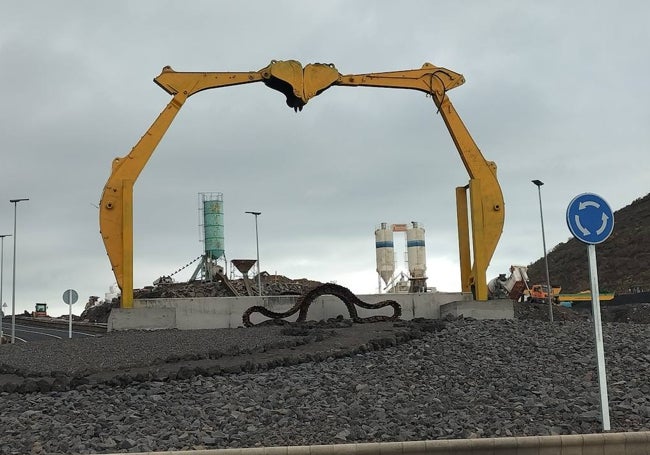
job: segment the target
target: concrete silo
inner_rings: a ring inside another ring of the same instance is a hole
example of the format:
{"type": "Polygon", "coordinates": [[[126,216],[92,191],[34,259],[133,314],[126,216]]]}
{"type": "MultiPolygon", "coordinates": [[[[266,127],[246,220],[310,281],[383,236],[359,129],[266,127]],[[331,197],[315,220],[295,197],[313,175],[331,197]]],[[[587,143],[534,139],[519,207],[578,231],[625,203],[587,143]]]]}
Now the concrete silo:
{"type": "Polygon", "coordinates": [[[381,223],[379,228],[375,230],[377,272],[386,285],[388,284],[393,276],[395,269],[394,253],[393,232],[392,228],[386,223],[381,223]]]}
{"type": "Polygon", "coordinates": [[[224,267],[218,265],[217,260],[221,259],[225,260],[224,225],[223,193],[199,193],[199,214],[200,234],[201,240],[204,244],[204,252],[199,263],[190,280],[192,281],[198,278],[208,281],[214,279],[216,275],[224,276],[224,267]]]}
{"type": "Polygon", "coordinates": [[[407,240],[407,252],[409,273],[411,282],[409,292],[426,292],[426,259],[425,236],[425,229],[417,222],[411,222],[412,227],[408,228],[406,232],[407,240]]]}

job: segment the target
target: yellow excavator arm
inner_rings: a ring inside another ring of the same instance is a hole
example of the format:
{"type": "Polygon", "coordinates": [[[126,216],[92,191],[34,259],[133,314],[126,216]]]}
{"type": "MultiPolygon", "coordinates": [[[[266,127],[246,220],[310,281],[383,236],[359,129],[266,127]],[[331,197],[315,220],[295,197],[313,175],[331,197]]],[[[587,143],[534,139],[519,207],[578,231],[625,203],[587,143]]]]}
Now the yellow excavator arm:
{"type": "Polygon", "coordinates": [[[258,82],[262,82],[285,95],[288,106],[298,111],[311,99],[332,86],[366,86],[420,90],[431,96],[445,122],[470,177],[469,185],[456,188],[462,289],[465,293],[471,290],[478,300],[487,300],[486,271],[502,232],[504,216],[503,197],[496,176],[496,164],[485,160],[445,93],[465,82],[461,74],[426,63],[421,69],[356,75],[341,75],[332,64],[309,64],[304,67],[296,60],[273,61],[265,68],[252,72],[177,72],[166,66],[154,81],[173,98],[129,154],[113,161],[111,174],[104,188],[100,203],[100,231],[118,284],[122,292],[121,307],[131,309],[133,302],[133,187],[137,178],[180,109],[189,96],[208,89],[258,82]],[[474,260],[472,264],[470,251],[467,188],[469,193],[474,260]]]}
{"type": "Polygon", "coordinates": [[[364,86],[410,89],[422,91],[431,96],[445,123],[470,178],[469,185],[456,188],[459,249],[462,292],[472,292],[476,300],[488,300],[486,272],[497,245],[503,229],[505,213],[503,196],[496,174],[496,164],[491,161],[486,161],[462,120],[454,108],[446,93],[464,83],[463,75],[425,62],[421,69],[391,72],[341,76],[335,85],[364,86]],[[467,192],[469,188],[469,212],[471,216],[472,249],[470,252],[470,243],[467,192]]]}

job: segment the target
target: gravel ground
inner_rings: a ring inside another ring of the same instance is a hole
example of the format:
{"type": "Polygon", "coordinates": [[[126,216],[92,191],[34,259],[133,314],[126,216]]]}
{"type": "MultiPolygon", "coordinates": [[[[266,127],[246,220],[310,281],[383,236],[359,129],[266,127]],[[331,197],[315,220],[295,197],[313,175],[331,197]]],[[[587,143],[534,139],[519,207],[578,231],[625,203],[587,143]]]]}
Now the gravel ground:
{"type": "Polygon", "coordinates": [[[214,358],[230,355],[241,355],[275,347],[285,347],[311,341],[308,337],[299,337],[283,334],[281,326],[267,326],[248,330],[228,329],[183,331],[175,330],[112,332],[93,338],[79,338],[1,346],[0,355],[0,373],[15,373],[22,376],[38,376],[61,372],[71,376],[81,376],[102,371],[177,362],[183,360],[214,358]]]}
{"type": "MultiPolygon", "coordinates": [[[[87,370],[79,372],[79,358],[68,359],[71,349],[62,349],[59,342],[40,343],[41,366],[22,360],[21,373],[44,374],[66,365],[77,374],[97,372],[110,359],[127,369],[135,359],[155,371],[157,366],[191,362],[188,378],[132,377],[122,385],[78,383],[71,390],[27,393],[1,393],[0,454],[35,453],[103,453],[284,445],[582,433],[600,432],[598,388],[591,322],[582,320],[548,323],[534,320],[478,321],[463,319],[441,322],[363,324],[350,327],[343,321],[334,327],[272,327],[213,331],[210,341],[200,332],[142,332],[106,336],[93,341],[102,354],[84,360],[87,370]],[[243,360],[239,374],[216,369],[211,376],[196,375],[202,363],[243,360]]],[[[650,325],[608,322],[604,326],[612,431],[650,430],[650,325]]],[[[2,346],[0,360],[6,370],[14,358],[2,346]]]]}
{"type": "Polygon", "coordinates": [[[429,321],[416,324],[404,322],[395,323],[357,324],[341,318],[324,322],[308,322],[299,324],[277,323],[250,328],[182,331],[172,330],[114,332],[95,338],[81,338],[1,346],[0,351],[0,392],[21,393],[65,391],[82,386],[110,385],[114,386],[127,385],[134,382],[163,381],[187,378],[197,375],[210,376],[264,370],[280,366],[288,366],[309,361],[319,361],[331,357],[341,357],[391,346],[423,335],[424,331],[442,327],[440,322],[429,321]]]}

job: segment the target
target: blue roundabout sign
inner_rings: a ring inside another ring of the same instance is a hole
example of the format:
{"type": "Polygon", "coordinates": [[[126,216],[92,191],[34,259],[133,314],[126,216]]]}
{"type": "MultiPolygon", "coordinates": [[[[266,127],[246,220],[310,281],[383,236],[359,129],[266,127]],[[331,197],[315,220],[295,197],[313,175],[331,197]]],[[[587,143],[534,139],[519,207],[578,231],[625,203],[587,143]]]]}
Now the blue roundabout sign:
{"type": "Polygon", "coordinates": [[[597,244],[601,243],[607,239],[613,231],[614,221],[613,213],[609,205],[604,199],[597,195],[592,193],[584,193],[575,197],[569,204],[566,214],[567,225],[574,237],[583,242],[589,244],[597,244]]]}

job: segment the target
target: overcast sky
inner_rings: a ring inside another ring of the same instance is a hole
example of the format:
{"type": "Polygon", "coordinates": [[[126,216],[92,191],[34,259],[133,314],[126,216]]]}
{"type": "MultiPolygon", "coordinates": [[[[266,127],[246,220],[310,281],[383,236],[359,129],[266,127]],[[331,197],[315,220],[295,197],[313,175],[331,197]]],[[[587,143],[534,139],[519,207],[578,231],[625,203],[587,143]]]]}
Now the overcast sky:
{"type": "MultiPolygon", "coordinates": [[[[506,207],[505,229],[488,272],[488,279],[506,271],[510,264],[528,264],[543,255],[537,188],[530,181],[540,178],[548,249],[570,237],[565,221],[566,206],[577,193],[596,192],[617,210],[648,193],[650,31],[648,1],[469,1],[452,3],[439,1],[278,1],[268,2],[178,1],[0,1],[0,85],[4,90],[0,117],[0,234],[13,234],[14,206],[8,199],[30,198],[17,206],[16,311],[32,310],[35,302],[48,302],[51,315],[68,314],[61,293],[71,287],[81,296],[73,311],[79,315],[89,295],[103,296],[115,280],[99,232],[97,205],[110,172],[112,158],[126,156],[171,98],[152,81],[166,64],[178,71],[257,71],[274,60],[333,63],[341,74],[418,69],[425,61],[464,74],[466,83],[448,94],[486,159],[496,161],[506,207]]],[[[260,83],[203,92],[189,98],[137,181],[134,191],[135,287],[144,287],[160,276],[170,274],[200,255],[198,193],[223,192],[226,259],[255,258],[255,223],[244,211],[258,211],[261,269],[295,278],[335,281],[361,294],[377,291],[374,230],[381,223],[421,222],[426,230],[429,285],[444,291],[460,290],[454,188],[466,184],[469,177],[431,100],[421,92],[370,88],[333,87],[296,113],[285,105],[283,96],[260,83]]],[[[13,237],[4,240],[4,300],[11,312],[13,237]]],[[[191,265],[173,278],[185,281],[195,268],[191,265]]]]}

